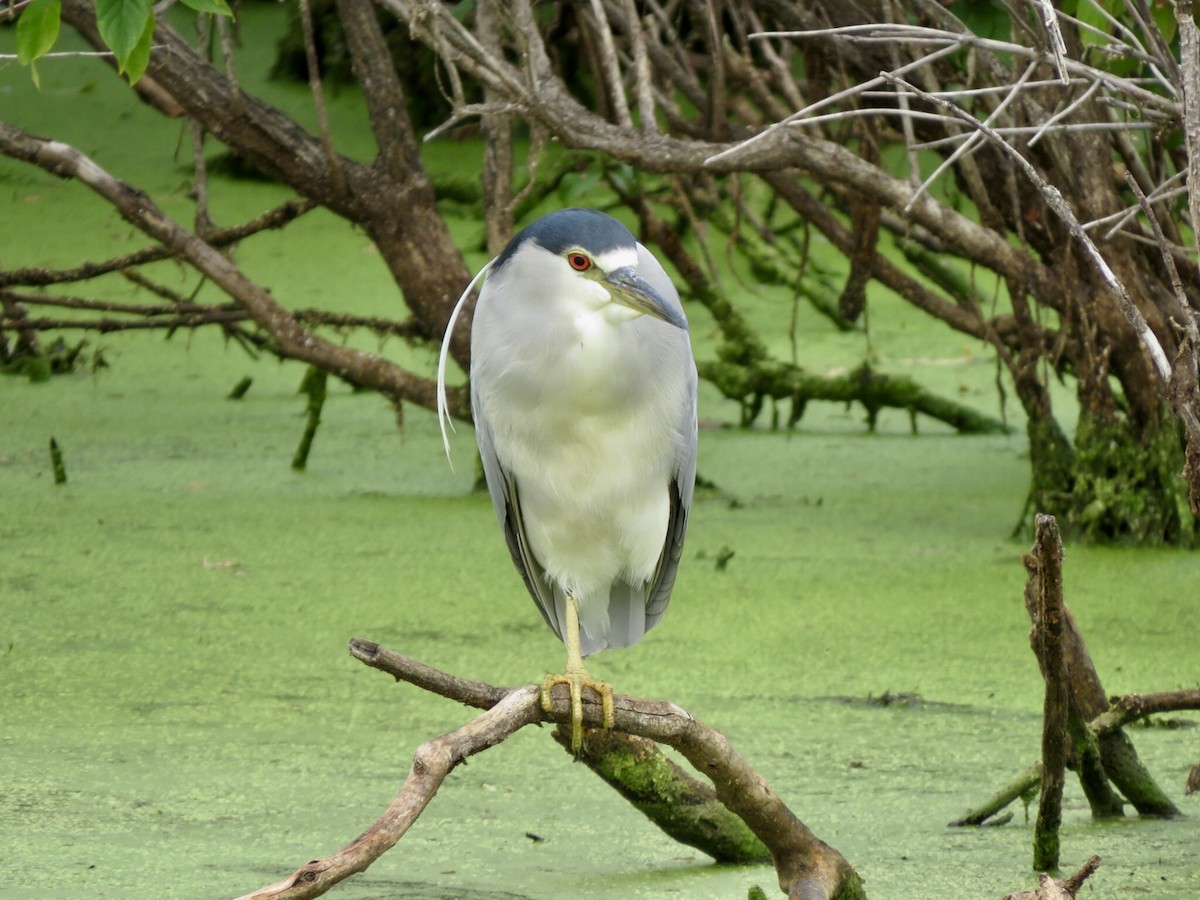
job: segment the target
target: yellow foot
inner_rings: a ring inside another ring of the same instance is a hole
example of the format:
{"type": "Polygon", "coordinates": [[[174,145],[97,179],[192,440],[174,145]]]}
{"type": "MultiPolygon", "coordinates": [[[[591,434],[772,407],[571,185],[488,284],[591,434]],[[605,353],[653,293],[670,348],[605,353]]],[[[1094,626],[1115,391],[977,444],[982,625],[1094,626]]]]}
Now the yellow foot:
{"type": "Polygon", "coordinates": [[[578,753],[582,742],[582,690],[586,685],[598,694],[601,700],[603,717],[603,728],[613,729],[615,719],[612,688],[610,684],[592,678],[585,672],[569,673],[561,675],[547,675],[541,687],[541,702],[544,710],[548,712],[553,709],[552,688],[558,684],[565,684],[569,687],[572,716],[572,730],[571,745],[572,751],[578,753]]]}

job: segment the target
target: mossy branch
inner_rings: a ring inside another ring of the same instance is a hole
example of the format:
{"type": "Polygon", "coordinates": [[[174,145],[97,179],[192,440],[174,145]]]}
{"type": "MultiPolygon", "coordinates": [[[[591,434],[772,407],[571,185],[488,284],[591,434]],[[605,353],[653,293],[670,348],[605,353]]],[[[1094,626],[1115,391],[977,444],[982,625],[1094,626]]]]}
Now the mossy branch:
{"type": "Polygon", "coordinates": [[[791,425],[799,420],[807,403],[814,400],[861,404],[866,410],[868,427],[874,430],[879,412],[886,408],[904,409],[912,416],[914,431],[916,414],[922,414],[943,422],[965,434],[1009,433],[1010,429],[1004,423],[964,406],[934,395],[906,376],[890,375],[876,371],[866,364],[845,374],[826,376],[815,375],[798,366],[777,362],[746,366],[723,360],[700,362],[698,367],[701,377],[711,382],[726,396],[752,408],[761,406],[763,398],[792,401],[791,425]]]}
{"type": "MultiPolygon", "coordinates": [[[[669,836],[680,843],[693,847],[711,856],[719,863],[746,865],[771,861],[770,852],[741,819],[730,813],[710,786],[692,777],[662,753],[652,741],[616,731],[593,730],[577,757],[669,836]]],[[[565,730],[556,729],[553,737],[568,750],[571,736],[565,730]]]]}
{"type": "MultiPolygon", "coordinates": [[[[252,899],[316,897],[347,877],[363,870],[400,839],[424,809],[449,773],[469,756],[495,746],[526,725],[542,722],[570,723],[571,707],[565,686],[556,689],[551,710],[543,709],[538,684],[511,689],[456,677],[371,642],[353,638],[349,651],[359,660],[396,678],[485,711],[457,730],[424,743],[417,749],[406,783],[386,811],[366,831],[335,854],[306,863],[282,881],[245,896],[252,899]]],[[[836,850],[817,839],[723,737],[672,703],[621,696],[614,698],[617,730],[646,739],[645,748],[656,742],[669,744],[712,780],[712,795],[730,812],[736,815],[770,851],[781,889],[790,896],[824,900],[862,900],[866,896],[857,872],[836,850]]],[[[594,728],[600,722],[600,703],[588,698],[584,700],[584,721],[594,728]]],[[[585,740],[588,748],[596,734],[592,731],[585,740]]]]}
{"type": "Polygon", "coordinates": [[[1055,870],[1059,867],[1062,795],[1069,747],[1068,724],[1069,684],[1063,647],[1064,615],[1062,591],[1062,543],[1054,517],[1039,514],[1036,518],[1036,538],[1033,552],[1026,562],[1029,578],[1025,591],[1034,611],[1033,645],[1045,683],[1043,718],[1041,790],[1033,844],[1033,868],[1037,871],[1055,870]]]}

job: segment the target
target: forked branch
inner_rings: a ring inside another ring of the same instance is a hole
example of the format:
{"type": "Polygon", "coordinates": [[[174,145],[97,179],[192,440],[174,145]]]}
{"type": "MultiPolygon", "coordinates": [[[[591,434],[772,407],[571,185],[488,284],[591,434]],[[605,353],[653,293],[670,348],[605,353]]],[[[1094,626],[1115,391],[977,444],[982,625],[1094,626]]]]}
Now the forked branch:
{"type": "MultiPolygon", "coordinates": [[[[406,782],[387,810],[360,836],[335,854],[306,863],[285,879],[246,896],[243,900],[317,897],[343,879],[366,868],[402,837],[452,770],[469,756],[496,745],[524,726],[540,722],[568,723],[572,714],[565,687],[555,691],[553,710],[543,710],[536,684],[512,689],[455,677],[369,641],[353,639],[349,651],[362,662],[429,691],[485,711],[462,728],[422,744],[416,751],[406,782]]],[[[771,853],[782,892],[793,898],[852,900],[866,897],[858,875],[846,859],[814,835],[721,735],[670,702],[619,696],[615,698],[616,730],[670,745],[712,781],[717,800],[743,820],[771,853]]],[[[600,724],[599,703],[585,700],[585,723],[600,724]]]]}

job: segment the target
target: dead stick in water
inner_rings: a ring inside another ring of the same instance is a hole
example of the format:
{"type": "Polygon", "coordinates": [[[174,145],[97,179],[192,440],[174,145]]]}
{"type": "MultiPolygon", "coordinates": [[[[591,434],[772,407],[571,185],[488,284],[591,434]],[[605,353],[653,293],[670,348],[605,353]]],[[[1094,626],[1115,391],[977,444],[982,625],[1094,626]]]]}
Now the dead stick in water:
{"type": "Polygon", "coordinates": [[[307,459],[318,427],[323,406],[326,396],[327,372],[315,367],[309,367],[300,386],[300,392],[308,395],[306,426],[292,462],[292,469],[302,471],[306,469],[307,459]]]}
{"type": "Polygon", "coordinates": [[[1036,612],[1033,641],[1045,681],[1045,690],[1042,747],[1042,780],[1034,837],[1033,868],[1038,871],[1053,871],[1059,866],[1061,807],[1069,742],[1067,723],[1070,695],[1063,647],[1062,546],[1056,521],[1053,516],[1039,514],[1036,518],[1035,559],[1030,567],[1036,598],[1036,612]]]}
{"type": "Polygon", "coordinates": [[[49,451],[55,484],[59,485],[67,483],[67,476],[62,452],[55,438],[51,437],[49,443],[49,451]]]}

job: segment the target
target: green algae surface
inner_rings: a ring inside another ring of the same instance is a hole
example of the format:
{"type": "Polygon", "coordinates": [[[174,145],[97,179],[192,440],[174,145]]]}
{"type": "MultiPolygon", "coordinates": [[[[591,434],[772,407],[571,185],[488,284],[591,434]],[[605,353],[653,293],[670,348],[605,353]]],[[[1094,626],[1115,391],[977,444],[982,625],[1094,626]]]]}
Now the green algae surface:
{"type": "MultiPolygon", "coordinates": [[[[408,408],[402,429],[384,400],[332,383],[306,473],[289,468],[304,423],[303,366],[250,359],[213,333],[93,338],[110,365],[37,383],[15,376],[0,380],[0,897],[212,897],[241,895],[347,843],[373,820],[399,789],[416,746],[467,721],[472,712],[365,669],[345,652],[349,637],[364,636],[466,677],[520,685],[562,667],[562,647],[544,626],[512,567],[485,495],[473,493],[472,437],[460,426],[450,470],[432,416],[408,408]],[[62,449],[68,482],[55,485],[47,449],[52,436],[62,449]],[[242,401],[224,399],[242,376],[254,381],[242,401]]],[[[731,429],[737,408],[704,391],[700,475],[717,487],[699,492],[675,596],[666,618],[638,647],[597,656],[591,668],[622,692],[670,699],[725,733],[810,827],[854,862],[873,898],[994,898],[1031,885],[1032,824],[1019,806],[1006,826],[958,830],[945,826],[1038,757],[1042,692],[1021,598],[1023,543],[1008,539],[1028,486],[1023,437],[959,437],[928,421],[913,437],[905,413],[884,412],[876,435],[865,434],[861,410],[815,405],[793,434],[731,429]]],[[[367,872],[330,896],[429,898],[737,898],[755,884],[776,895],[770,867],[720,867],[663,836],[539,729],[527,729],[455,771],[409,834],[367,872]]],[[[1066,547],[1065,590],[1109,693],[1197,686],[1196,554],[1066,547]]],[[[1188,819],[1092,823],[1077,783],[1068,780],[1062,837],[1064,867],[1103,855],[1086,897],[1200,897],[1198,802],[1181,794],[1197,745],[1194,716],[1175,716],[1179,728],[1131,728],[1139,754],[1188,819]]],[[[94,61],[43,64],[40,95],[13,64],[0,70],[5,117],[35,132],[65,137],[149,189],[168,210],[187,222],[186,173],[168,162],[179,129],[123,102],[111,76],[94,61]],[[116,150],[93,135],[115,120],[128,136],[116,150]]],[[[314,213],[286,233],[246,244],[237,259],[287,304],[395,315],[396,294],[368,244],[332,217],[314,213]]],[[[4,265],[65,264],[143,244],[87,191],[0,159],[4,265]]],[[[872,296],[873,352],[894,369],[997,415],[992,370],[977,348],[900,307],[884,292],[872,296]]],[[[862,336],[831,335],[815,317],[801,325],[802,362],[818,370],[856,363],[864,352],[862,336]]],[[[221,222],[251,215],[287,197],[275,186],[243,183],[219,195],[221,222]]],[[[249,42],[241,77],[261,77],[271,42],[249,42]]],[[[757,324],[789,308],[768,293],[746,300],[757,324]]],[[[382,351],[429,373],[431,355],[391,342],[382,351]]],[[[275,103],[301,109],[307,89],[272,85],[275,103]]],[[[693,315],[698,356],[714,341],[698,311],[693,315]]],[[[331,113],[352,123],[357,101],[346,91],[331,113]]],[[[166,265],[157,275],[182,287],[195,281],[166,265]]],[[[271,10],[252,9],[244,26],[264,25],[271,10]]],[[[480,229],[462,222],[465,242],[480,229]]]]}

